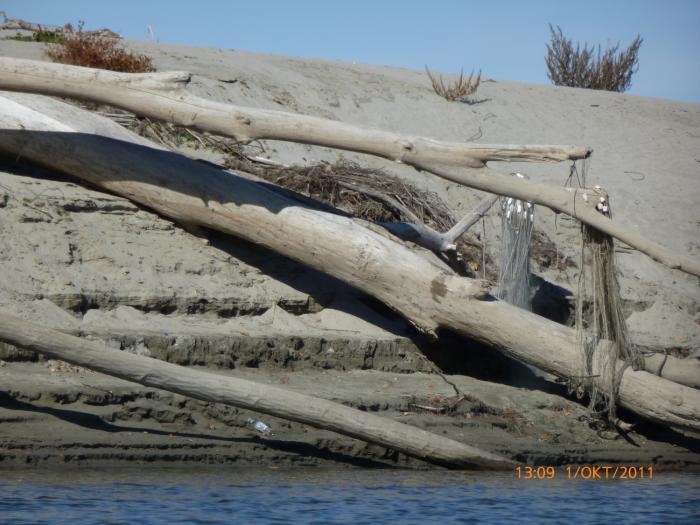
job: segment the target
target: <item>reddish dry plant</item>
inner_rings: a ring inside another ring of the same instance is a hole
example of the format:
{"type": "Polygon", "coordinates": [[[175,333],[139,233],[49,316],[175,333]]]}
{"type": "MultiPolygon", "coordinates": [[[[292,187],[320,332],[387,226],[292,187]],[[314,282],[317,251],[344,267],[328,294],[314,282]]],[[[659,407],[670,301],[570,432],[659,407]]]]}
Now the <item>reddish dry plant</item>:
{"type": "Polygon", "coordinates": [[[588,48],[586,43],[582,48],[578,42],[574,48],[572,41],[564,36],[560,27],[554,28],[550,23],[551,41],[547,46],[547,54],[545,58],[550,80],[556,85],[622,92],[630,88],[632,75],[638,71],[638,55],[643,39],[638,35],[629,47],[623,51],[619,51],[619,43],[603,52],[600,46],[588,48]]]}
{"type": "Polygon", "coordinates": [[[139,73],[156,71],[151,58],[145,55],[138,55],[125,49],[118,39],[82,31],[83,24],[81,21],[77,32],[65,31],[59,43],[49,48],[46,52],[47,56],[54,62],[114,71],[132,73],[139,73]]]}
{"type": "Polygon", "coordinates": [[[476,78],[473,77],[473,70],[467,79],[463,76],[463,69],[460,73],[459,79],[453,85],[445,85],[441,74],[439,78],[434,77],[426,64],[425,68],[428,76],[431,81],[434,92],[449,101],[465,101],[466,97],[476,92],[480,84],[481,78],[481,70],[476,78]]]}

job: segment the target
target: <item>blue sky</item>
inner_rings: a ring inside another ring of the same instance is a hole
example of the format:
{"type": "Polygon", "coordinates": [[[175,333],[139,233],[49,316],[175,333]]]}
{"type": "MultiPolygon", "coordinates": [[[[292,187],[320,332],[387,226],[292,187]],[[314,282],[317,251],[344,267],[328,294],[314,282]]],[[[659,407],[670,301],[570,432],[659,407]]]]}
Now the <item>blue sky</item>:
{"type": "Polygon", "coordinates": [[[193,45],[389,65],[420,69],[426,64],[432,69],[447,72],[482,70],[485,75],[496,79],[548,84],[544,61],[545,45],[549,40],[548,23],[559,24],[566,35],[576,41],[606,45],[620,42],[625,48],[638,33],[645,39],[640,51],[640,67],[632,82],[631,93],[700,103],[700,0],[571,0],[483,0],[479,1],[435,0],[426,1],[408,0],[293,0],[239,1],[207,0],[189,1],[131,0],[109,1],[89,0],[0,0],[0,8],[11,16],[36,22],[61,25],[69,21],[85,20],[87,28],[108,27],[131,39],[148,40],[147,26],[151,25],[159,42],[193,45]]]}

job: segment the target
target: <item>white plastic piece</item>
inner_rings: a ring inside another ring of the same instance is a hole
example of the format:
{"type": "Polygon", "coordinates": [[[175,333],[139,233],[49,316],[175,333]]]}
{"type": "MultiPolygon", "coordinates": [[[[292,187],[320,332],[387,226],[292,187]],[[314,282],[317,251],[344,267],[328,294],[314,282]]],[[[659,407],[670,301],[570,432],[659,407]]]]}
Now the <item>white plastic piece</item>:
{"type": "Polygon", "coordinates": [[[261,421],[250,418],[246,419],[246,423],[252,427],[263,435],[268,436],[272,435],[272,428],[261,421]]]}

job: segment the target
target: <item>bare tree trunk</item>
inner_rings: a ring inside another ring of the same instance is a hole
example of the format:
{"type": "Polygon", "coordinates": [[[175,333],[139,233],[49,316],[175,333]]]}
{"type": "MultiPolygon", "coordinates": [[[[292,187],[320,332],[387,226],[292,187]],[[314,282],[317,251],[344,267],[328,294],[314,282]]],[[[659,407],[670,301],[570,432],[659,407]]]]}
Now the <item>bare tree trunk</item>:
{"type": "Polygon", "coordinates": [[[504,457],[386,418],[371,414],[330,401],[259,383],[191,369],[150,358],[110,349],[102,342],[83,339],[0,313],[0,340],[19,347],[39,352],[47,356],[140,384],[166,390],[198,399],[240,407],[329,430],[392,449],[429,462],[455,468],[474,468],[505,469],[515,467],[516,463],[504,457]]]}
{"type": "MultiPolygon", "coordinates": [[[[372,295],[402,314],[423,331],[434,332],[440,328],[449,328],[492,346],[520,360],[562,377],[576,376],[582,368],[575,331],[491,298],[484,283],[445,272],[405,247],[363,227],[346,217],[308,208],[262,185],[159,148],[108,120],[75,107],[45,97],[17,94],[2,98],[0,105],[0,150],[81,179],[146,206],[180,222],[203,226],[241,237],[334,276],[372,295]]],[[[625,369],[619,389],[619,404],[643,417],[669,425],[700,431],[700,391],[643,372],[625,369]]],[[[610,392],[611,386],[602,375],[597,378],[599,390],[610,392]]]]}
{"type": "Polygon", "coordinates": [[[76,98],[120,107],[141,115],[196,129],[233,137],[243,142],[259,139],[273,139],[305,143],[363,152],[412,164],[413,159],[423,162],[480,167],[487,161],[557,161],[587,158],[592,150],[587,147],[539,145],[533,146],[450,143],[419,137],[406,136],[371,128],[360,127],[320,118],[275,111],[241,107],[214,102],[191,95],[184,89],[192,76],[186,72],[132,74],[5,57],[0,57],[0,89],[76,98]]]}
{"type": "Polygon", "coordinates": [[[69,97],[113,105],[141,115],[171,122],[175,124],[232,137],[244,142],[256,139],[273,139],[319,145],[371,154],[402,162],[452,181],[489,192],[512,197],[568,214],[623,242],[668,266],[700,277],[700,262],[674,252],[611,220],[597,211],[589,190],[566,189],[512,178],[489,169],[455,169],[454,165],[484,168],[486,162],[504,160],[551,161],[574,160],[588,157],[592,151],[589,147],[550,146],[489,145],[441,142],[421,137],[414,137],[312,117],[268,110],[245,108],[209,101],[190,94],[184,89],[191,75],[181,72],[142,74],[129,74],[34,61],[0,57],[0,89],[69,97]]]}

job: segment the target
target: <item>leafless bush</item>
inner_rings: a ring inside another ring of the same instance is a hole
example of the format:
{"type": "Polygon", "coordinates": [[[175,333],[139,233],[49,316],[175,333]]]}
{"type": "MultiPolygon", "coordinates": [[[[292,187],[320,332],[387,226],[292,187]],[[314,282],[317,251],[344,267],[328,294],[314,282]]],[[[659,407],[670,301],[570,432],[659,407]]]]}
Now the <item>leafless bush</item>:
{"type": "Polygon", "coordinates": [[[126,50],[116,38],[92,32],[86,32],[82,30],[83,22],[79,22],[78,31],[67,30],[63,32],[62,37],[57,44],[46,51],[47,56],[55,62],[115,71],[135,73],[155,71],[151,58],[145,55],[139,55],[126,50]]]}
{"type": "Polygon", "coordinates": [[[556,85],[622,92],[630,88],[632,75],[638,71],[638,52],[643,40],[639,35],[625,51],[619,51],[619,43],[603,52],[599,44],[596,51],[595,47],[588,48],[587,43],[581,47],[578,42],[575,47],[570,39],[565,38],[560,27],[554,28],[550,23],[551,41],[547,46],[546,64],[548,69],[548,77],[556,85]]]}
{"type": "Polygon", "coordinates": [[[426,65],[425,68],[435,93],[449,101],[465,101],[468,96],[475,93],[480,85],[481,77],[481,70],[476,78],[473,77],[473,70],[470,74],[468,78],[465,78],[461,70],[458,81],[451,85],[445,85],[441,74],[439,78],[435,78],[426,65]]]}

